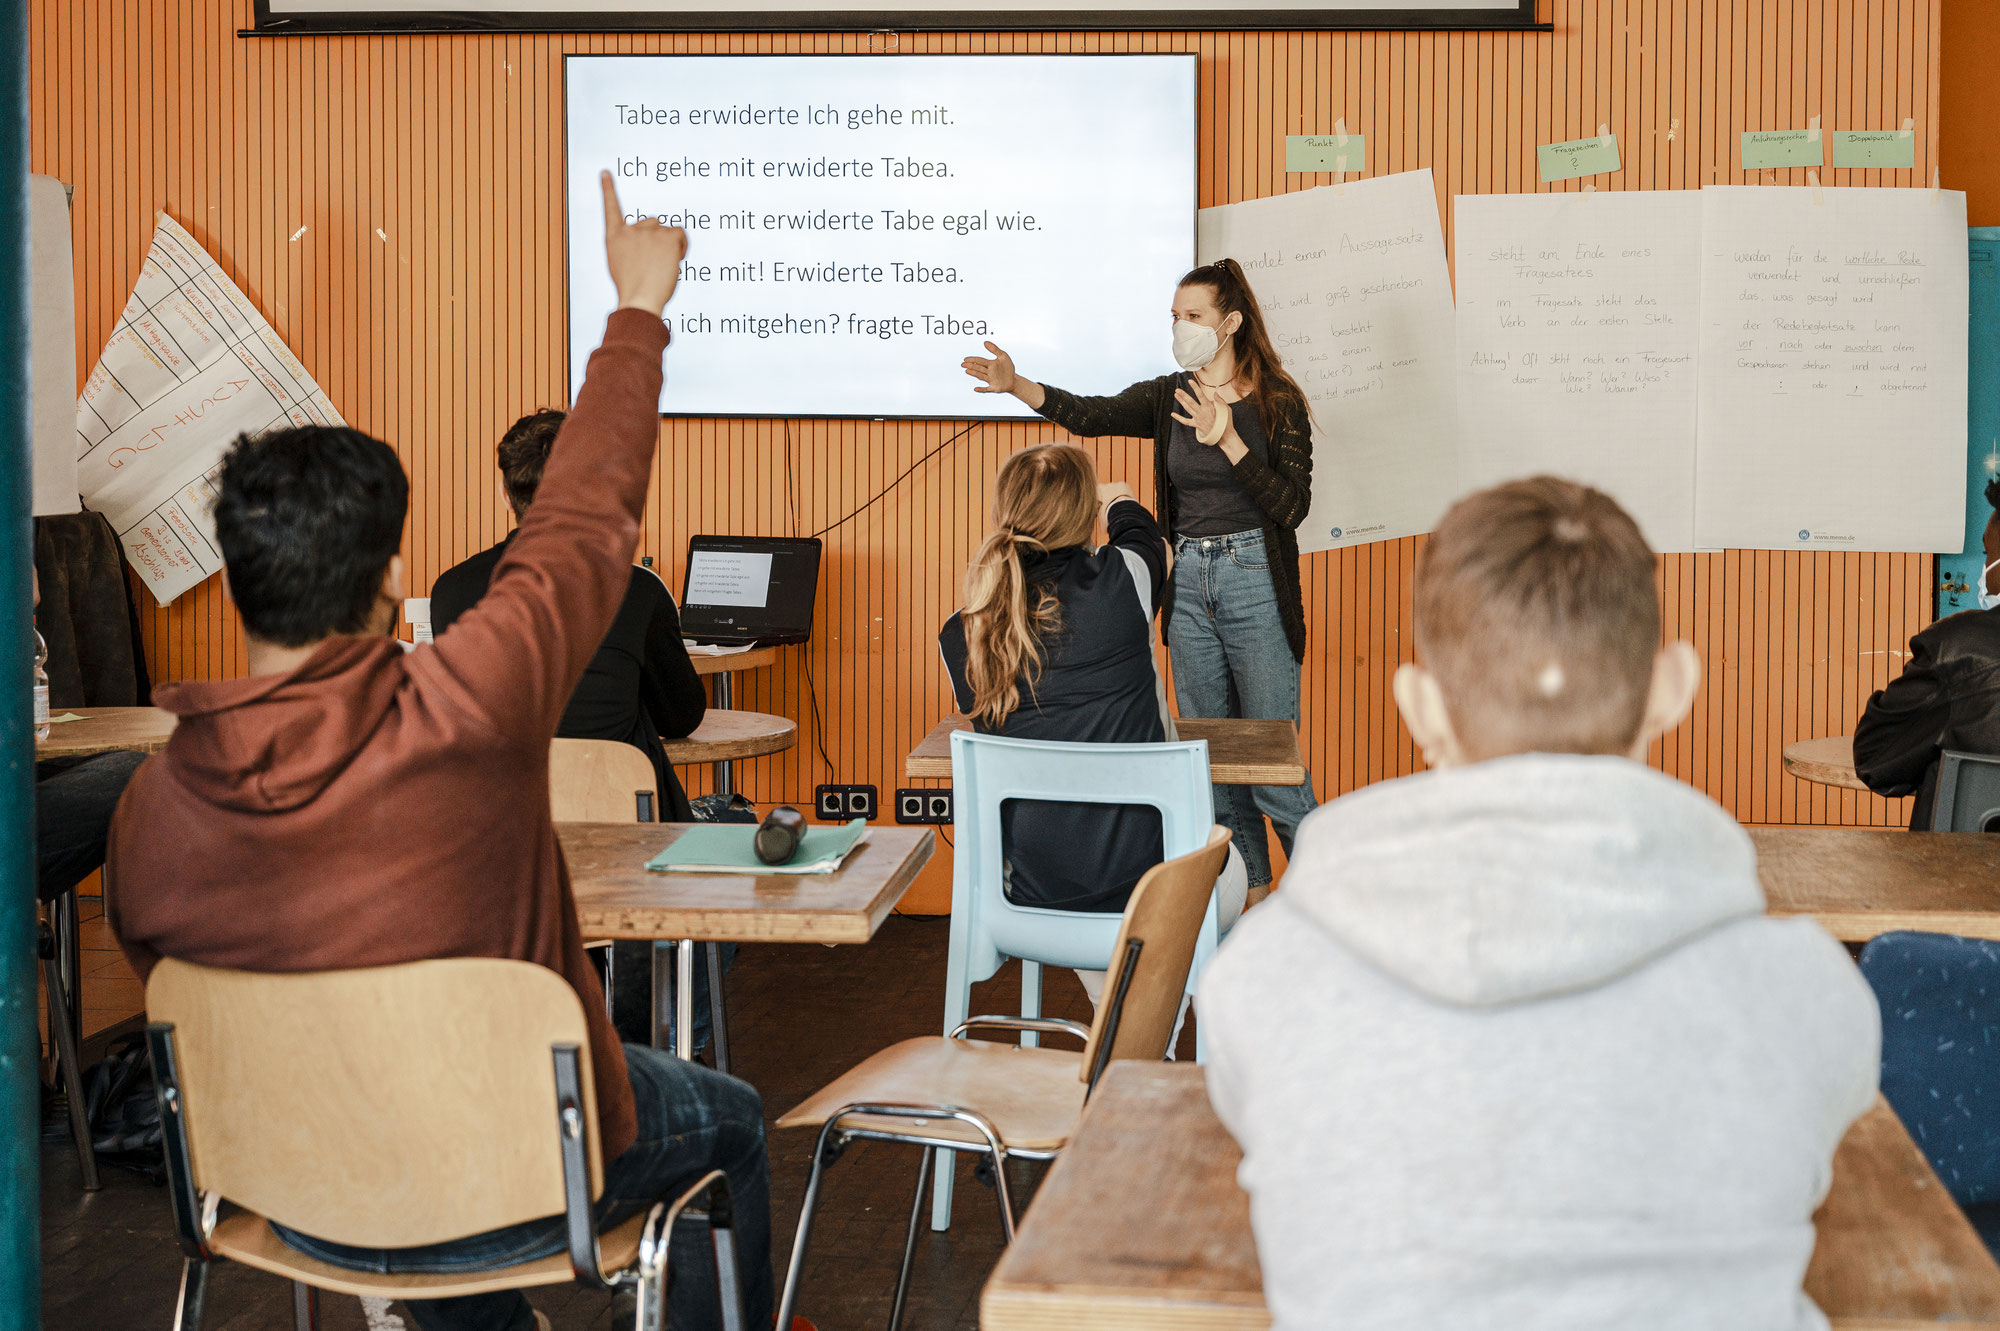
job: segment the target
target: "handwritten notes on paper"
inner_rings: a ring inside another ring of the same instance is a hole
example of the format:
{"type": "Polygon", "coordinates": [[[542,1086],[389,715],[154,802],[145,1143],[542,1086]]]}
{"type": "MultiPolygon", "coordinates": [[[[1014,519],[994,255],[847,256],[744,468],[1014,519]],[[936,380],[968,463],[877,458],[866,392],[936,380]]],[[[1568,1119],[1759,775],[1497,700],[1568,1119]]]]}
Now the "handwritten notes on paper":
{"type": "Polygon", "coordinates": [[[344,423],[332,405],[254,306],[185,230],[161,212],[139,280],[76,404],[78,484],[87,506],[104,514],[154,597],[163,606],[222,567],[211,520],[215,470],[235,437],[293,425],[344,423]]]}
{"type": "Polygon", "coordinates": [[[1607,133],[1587,138],[1537,146],[1537,156],[1540,179],[1546,183],[1617,171],[1620,167],[1616,136],[1607,133]]]}
{"type": "Polygon", "coordinates": [[[1623,503],[1658,552],[1694,549],[1694,482],[1700,195],[1694,191],[1461,196],[1456,200],[1457,380],[1466,489],[1547,471],[1596,486],[1623,503]]]}
{"type": "Polygon", "coordinates": [[[1202,263],[1234,256],[1246,271],[1284,365],[1306,393],[1315,418],[1312,506],[1299,534],[1300,549],[1309,552],[1416,534],[1429,530],[1457,488],[1457,424],[1453,391],[1453,306],[1432,174],[1426,169],[1381,177],[1201,210],[1197,244],[1202,263]]]}
{"type": "Polygon", "coordinates": [[[1962,543],[1967,381],[1967,280],[1964,194],[1923,190],[1714,187],[1703,190],[1702,324],[1696,493],[1697,541],[1705,546],[1954,552],[1962,543]]]}

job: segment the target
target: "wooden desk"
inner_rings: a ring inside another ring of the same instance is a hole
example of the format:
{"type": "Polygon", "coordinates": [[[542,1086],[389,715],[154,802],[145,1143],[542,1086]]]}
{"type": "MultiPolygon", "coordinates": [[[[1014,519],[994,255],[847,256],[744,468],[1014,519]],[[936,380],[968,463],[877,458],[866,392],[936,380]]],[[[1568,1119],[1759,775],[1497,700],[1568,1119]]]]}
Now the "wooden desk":
{"type": "Polygon", "coordinates": [[[762,942],[866,943],[903,895],[933,852],[935,840],[928,827],[876,827],[837,873],[823,875],[702,875],[648,871],[644,863],[681,836],[689,824],[556,824],[569,872],[582,932],[588,938],[762,942]]]}
{"type": "Polygon", "coordinates": [[[164,748],[177,723],[177,717],[157,707],[99,707],[95,708],[51,708],[54,715],[72,712],[87,719],[51,725],[50,738],[35,745],[36,760],[92,755],[120,750],[155,754],[164,748]]]}
{"type": "MultiPolygon", "coordinates": [[[[733,675],[737,672],[776,664],[779,649],[773,645],[725,655],[690,653],[697,675],[712,678],[711,707],[718,710],[733,709],[733,675]]],[[[736,790],[733,774],[733,756],[724,756],[714,761],[715,792],[726,795],[734,794],[736,790]]],[[[675,763],[683,760],[673,758],[669,741],[669,760],[675,763]]]]}
{"type": "MultiPolygon", "coordinates": [[[[725,680],[734,672],[772,665],[777,661],[779,647],[755,647],[746,652],[718,655],[690,652],[697,676],[716,676],[725,680]]],[[[718,706],[727,706],[726,701],[718,700],[718,706]]]]}
{"type": "MultiPolygon", "coordinates": [[[[1211,780],[1216,784],[1243,785],[1303,785],[1307,776],[1295,727],[1287,721],[1183,718],[1175,721],[1180,739],[1209,741],[1211,780]]],[[[906,757],[906,777],[951,779],[950,734],[971,728],[968,719],[957,713],[945,716],[906,757]]]]}
{"type": "Polygon", "coordinates": [[[1787,772],[1804,780],[1836,787],[1866,791],[1867,787],[1856,774],[1852,736],[1834,736],[1796,741],[1783,750],[1783,764],[1787,772]]]}
{"type": "Polygon", "coordinates": [[[1903,830],[1814,827],[1755,827],[1747,829],[1755,847],[1769,910],[1774,915],[1810,915],[1843,941],[1861,942],[1887,931],[1909,929],[2000,939],[2000,837],[1971,834],[1915,833],[1903,830]]]}
{"type": "MultiPolygon", "coordinates": [[[[1156,1327],[1190,1331],[1258,1331],[1269,1326],[1246,1198],[1234,1180],[1241,1154],[1209,1106],[1199,1066],[1124,1062],[1106,1071],[1077,1131],[1045,1182],[983,1291],[980,1322],[985,1331],[1042,1331],[1156,1327]]],[[[1833,1190],[1817,1218],[1820,1237],[1804,1286],[1836,1327],[1873,1331],[1950,1319],[1953,1327],[2000,1327],[2000,1270],[1885,1104],[1879,1104],[1852,1128],[1835,1157],[1833,1190]]]]}
{"type": "Polygon", "coordinates": [[[668,761],[676,765],[723,761],[767,755],[789,749],[796,743],[797,725],[788,718],[756,712],[710,709],[692,735],[676,739],[662,738],[668,761]]]}

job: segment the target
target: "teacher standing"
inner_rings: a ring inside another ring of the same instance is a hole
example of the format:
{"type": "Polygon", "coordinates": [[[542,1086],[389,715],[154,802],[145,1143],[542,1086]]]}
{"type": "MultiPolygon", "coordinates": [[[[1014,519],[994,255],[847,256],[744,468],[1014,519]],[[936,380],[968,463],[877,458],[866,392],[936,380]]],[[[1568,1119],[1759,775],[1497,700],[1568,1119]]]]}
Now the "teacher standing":
{"type": "MultiPolygon", "coordinates": [[[[1140,382],[1111,397],[1083,397],[1019,376],[1008,353],[988,341],[991,358],[967,357],[962,364],[982,392],[1010,393],[1075,436],[1151,436],[1155,444],[1156,513],[1171,532],[1176,557],[1165,597],[1166,632],[1180,716],[1299,720],[1300,670],[1306,638],[1295,530],[1307,515],[1311,494],[1311,420],[1305,398],[1273,349],[1253,293],[1238,263],[1225,259],[1193,269],[1180,282],[1173,301],[1173,352],[1182,372],[1140,382]]],[[[1301,786],[1215,786],[1215,817],[1230,828],[1248,870],[1253,903],[1268,887],[1271,871],[1263,819],[1268,817],[1289,857],[1298,823],[1317,805],[1309,780],[1301,786]]]]}

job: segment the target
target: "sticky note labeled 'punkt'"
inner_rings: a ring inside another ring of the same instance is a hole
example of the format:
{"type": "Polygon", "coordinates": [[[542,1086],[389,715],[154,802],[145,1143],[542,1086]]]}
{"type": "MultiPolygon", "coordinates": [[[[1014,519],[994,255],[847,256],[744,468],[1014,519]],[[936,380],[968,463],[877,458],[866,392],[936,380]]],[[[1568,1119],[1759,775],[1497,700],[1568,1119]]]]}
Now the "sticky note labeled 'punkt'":
{"type": "Polygon", "coordinates": [[[1346,134],[1344,144],[1338,135],[1291,135],[1286,138],[1286,172],[1330,172],[1365,173],[1365,135],[1357,133],[1346,134]]]}
{"type": "Polygon", "coordinates": [[[1537,146],[1540,176],[1542,182],[1551,182],[1591,175],[1619,171],[1620,165],[1615,135],[1604,134],[1588,138],[1537,146]]]}
{"type": "Polygon", "coordinates": [[[1823,148],[1818,134],[1810,130],[1744,132],[1741,136],[1742,168],[1749,170],[1822,165],[1823,148]]]}
{"type": "Polygon", "coordinates": [[[1914,168],[1915,143],[1913,131],[1906,129],[1874,131],[1832,131],[1830,135],[1833,142],[1832,165],[1837,168],[1914,168]]]}

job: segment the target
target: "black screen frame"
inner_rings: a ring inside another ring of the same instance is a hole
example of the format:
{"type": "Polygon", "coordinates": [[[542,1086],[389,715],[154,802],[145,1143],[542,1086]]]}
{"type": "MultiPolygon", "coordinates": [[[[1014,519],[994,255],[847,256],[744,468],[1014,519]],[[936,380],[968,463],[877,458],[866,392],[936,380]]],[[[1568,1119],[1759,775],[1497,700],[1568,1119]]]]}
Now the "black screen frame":
{"type": "Polygon", "coordinates": [[[686,619],[689,605],[688,592],[692,574],[692,560],[699,547],[717,549],[716,543],[741,543],[796,547],[795,557],[809,559],[813,576],[808,589],[806,627],[801,635],[774,633],[751,635],[735,632],[719,636],[723,638],[764,642],[782,645],[809,641],[817,616],[817,593],[820,575],[824,562],[824,544],[819,537],[732,535],[709,532],[690,536],[683,566],[678,606],[685,636],[701,641],[718,641],[717,635],[703,636],[686,632],[686,619]]]}

